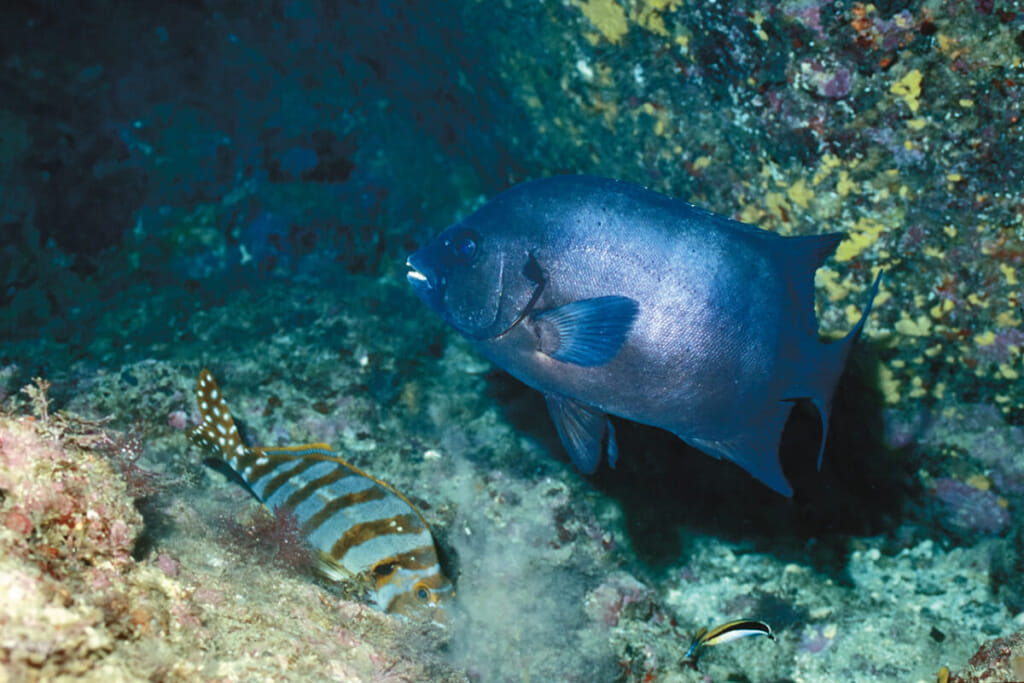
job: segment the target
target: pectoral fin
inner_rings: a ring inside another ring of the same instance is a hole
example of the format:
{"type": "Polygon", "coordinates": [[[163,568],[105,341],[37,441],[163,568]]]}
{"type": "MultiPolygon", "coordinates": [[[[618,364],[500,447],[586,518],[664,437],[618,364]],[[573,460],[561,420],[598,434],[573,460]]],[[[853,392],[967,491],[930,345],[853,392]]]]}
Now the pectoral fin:
{"type": "Polygon", "coordinates": [[[607,363],[616,355],[623,345],[637,315],[639,305],[633,299],[619,296],[607,296],[573,302],[535,315],[532,321],[540,339],[539,350],[556,360],[585,367],[593,367],[607,363]]]}
{"type": "Polygon", "coordinates": [[[605,414],[594,408],[567,397],[545,394],[550,414],[555,424],[561,440],[575,465],[585,474],[590,474],[595,471],[605,447],[606,436],[610,467],[614,468],[618,456],[613,427],[605,414]]]}

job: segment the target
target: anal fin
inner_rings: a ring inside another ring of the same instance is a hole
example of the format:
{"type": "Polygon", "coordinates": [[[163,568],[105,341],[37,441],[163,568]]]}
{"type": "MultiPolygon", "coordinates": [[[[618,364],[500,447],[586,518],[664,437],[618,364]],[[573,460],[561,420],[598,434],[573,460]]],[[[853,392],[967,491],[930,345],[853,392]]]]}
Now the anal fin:
{"type": "Polygon", "coordinates": [[[740,434],[727,439],[719,440],[703,439],[681,436],[685,441],[715,457],[728,459],[741,467],[757,479],[777,492],[788,497],[794,492],[782,472],[778,451],[782,433],[792,408],[792,403],[780,402],[774,406],[761,422],[750,427],[740,434]]]}

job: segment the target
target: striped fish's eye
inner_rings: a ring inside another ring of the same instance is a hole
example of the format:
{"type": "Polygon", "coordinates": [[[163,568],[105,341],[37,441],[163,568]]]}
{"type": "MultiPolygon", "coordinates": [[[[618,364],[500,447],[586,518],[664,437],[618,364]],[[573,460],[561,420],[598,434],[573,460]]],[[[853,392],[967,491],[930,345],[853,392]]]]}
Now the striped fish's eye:
{"type": "Polygon", "coordinates": [[[414,594],[418,600],[425,603],[433,601],[433,593],[424,583],[420,582],[414,586],[414,594]]]}
{"type": "Polygon", "coordinates": [[[384,578],[394,573],[396,566],[394,562],[377,563],[372,569],[374,576],[378,578],[384,578]]]}

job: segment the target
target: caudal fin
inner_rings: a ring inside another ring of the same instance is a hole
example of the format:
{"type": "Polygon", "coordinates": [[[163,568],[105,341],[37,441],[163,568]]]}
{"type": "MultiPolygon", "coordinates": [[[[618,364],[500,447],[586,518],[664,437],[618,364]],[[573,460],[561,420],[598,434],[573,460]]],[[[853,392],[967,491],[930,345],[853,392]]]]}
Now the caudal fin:
{"type": "Polygon", "coordinates": [[[880,270],[871,288],[866,306],[858,323],[841,341],[821,346],[822,351],[819,363],[813,369],[814,377],[810,378],[811,391],[810,400],[818,409],[822,423],[822,434],[817,467],[821,469],[825,445],[827,440],[833,394],[836,386],[845,366],[846,360],[870,313],[882,279],[883,271],[880,270]]]}
{"type": "Polygon", "coordinates": [[[239,459],[252,454],[250,450],[243,443],[230,411],[211,373],[203,368],[198,378],[196,388],[196,398],[203,421],[188,433],[189,439],[212,456],[225,460],[238,471],[239,459]]]}

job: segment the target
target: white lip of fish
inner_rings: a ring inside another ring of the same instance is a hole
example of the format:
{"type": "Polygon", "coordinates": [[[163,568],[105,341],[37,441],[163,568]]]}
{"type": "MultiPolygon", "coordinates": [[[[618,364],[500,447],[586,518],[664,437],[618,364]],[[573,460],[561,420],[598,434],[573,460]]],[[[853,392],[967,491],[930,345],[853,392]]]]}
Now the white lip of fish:
{"type": "Polygon", "coordinates": [[[407,274],[407,279],[411,282],[424,284],[427,288],[432,288],[429,278],[415,268],[408,258],[406,264],[411,270],[407,274]]]}

